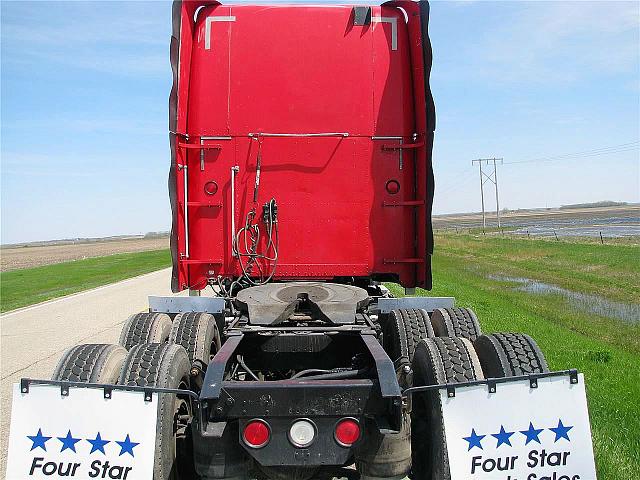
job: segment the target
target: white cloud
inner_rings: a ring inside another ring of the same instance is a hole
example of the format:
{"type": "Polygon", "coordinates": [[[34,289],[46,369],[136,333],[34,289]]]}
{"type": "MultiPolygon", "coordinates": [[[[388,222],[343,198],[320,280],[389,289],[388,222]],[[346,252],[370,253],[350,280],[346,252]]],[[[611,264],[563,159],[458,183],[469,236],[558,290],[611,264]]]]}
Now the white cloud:
{"type": "Polygon", "coordinates": [[[2,6],[2,62],[32,68],[44,61],[71,67],[121,75],[154,75],[168,72],[168,50],[170,30],[170,3],[153,2],[4,2],[2,6]]]}
{"type": "Polygon", "coordinates": [[[502,82],[517,82],[525,80],[537,83],[573,83],[586,74],[610,75],[637,71],[640,51],[640,2],[610,2],[575,1],[571,2],[526,2],[509,18],[504,19],[502,26],[488,33],[487,37],[473,49],[483,62],[476,68],[485,75],[502,82]]]}
{"type": "MultiPolygon", "coordinates": [[[[81,45],[100,43],[149,45],[166,45],[166,40],[157,35],[160,26],[170,20],[170,2],[149,2],[59,2],[27,1],[3,4],[3,37],[15,39],[23,43],[44,46],[66,46],[75,47],[81,45]]],[[[166,30],[170,28],[167,23],[166,30]]]]}
{"type": "Polygon", "coordinates": [[[34,117],[30,116],[22,116],[18,118],[14,118],[9,122],[3,122],[2,133],[40,131],[54,132],[66,140],[78,135],[90,134],[109,135],[115,134],[165,136],[167,131],[167,122],[164,114],[153,121],[147,116],[138,116],[134,115],[126,116],[124,112],[118,116],[91,111],[74,111],[69,113],[59,112],[53,114],[34,117]]]}

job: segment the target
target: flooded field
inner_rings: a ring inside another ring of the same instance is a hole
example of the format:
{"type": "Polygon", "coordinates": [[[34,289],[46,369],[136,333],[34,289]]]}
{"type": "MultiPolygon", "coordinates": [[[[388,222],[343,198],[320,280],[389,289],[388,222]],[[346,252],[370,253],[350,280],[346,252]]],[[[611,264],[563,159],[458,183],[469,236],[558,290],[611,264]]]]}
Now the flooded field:
{"type": "Polygon", "coordinates": [[[640,305],[636,304],[629,304],[611,301],[598,295],[592,295],[573,291],[547,283],[523,277],[513,277],[498,275],[488,275],[487,278],[498,281],[512,283],[517,286],[513,287],[517,290],[540,295],[547,294],[558,295],[564,298],[571,305],[575,308],[582,311],[595,314],[604,317],[618,320],[632,324],[636,324],[640,323],[640,305]]]}
{"type": "Polygon", "coordinates": [[[548,221],[539,221],[525,227],[518,228],[510,233],[517,234],[541,236],[560,236],[599,237],[601,233],[603,237],[610,238],[614,238],[634,236],[640,236],[640,218],[615,216],[613,217],[589,218],[567,219],[551,219],[548,221]]]}
{"type": "MultiPolygon", "coordinates": [[[[602,207],[571,209],[545,209],[505,212],[501,214],[501,227],[508,230],[510,234],[546,237],[592,237],[615,238],[640,236],[640,204],[616,207],[602,207]]],[[[444,215],[434,217],[434,225],[436,229],[461,229],[482,227],[482,215],[477,213],[460,215],[444,215]]],[[[487,228],[493,228],[497,227],[495,212],[487,215],[487,228]]]]}

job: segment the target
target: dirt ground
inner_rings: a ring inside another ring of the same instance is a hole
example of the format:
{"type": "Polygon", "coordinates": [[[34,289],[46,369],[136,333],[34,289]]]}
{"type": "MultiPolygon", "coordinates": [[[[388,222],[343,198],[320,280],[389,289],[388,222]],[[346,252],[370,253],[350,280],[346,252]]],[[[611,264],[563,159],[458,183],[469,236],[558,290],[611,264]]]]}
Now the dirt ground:
{"type": "Polygon", "coordinates": [[[114,254],[164,249],[169,247],[169,237],[159,238],[141,238],[100,241],[66,244],[7,247],[0,248],[0,271],[6,271],[40,266],[93,257],[104,256],[114,254]]]}

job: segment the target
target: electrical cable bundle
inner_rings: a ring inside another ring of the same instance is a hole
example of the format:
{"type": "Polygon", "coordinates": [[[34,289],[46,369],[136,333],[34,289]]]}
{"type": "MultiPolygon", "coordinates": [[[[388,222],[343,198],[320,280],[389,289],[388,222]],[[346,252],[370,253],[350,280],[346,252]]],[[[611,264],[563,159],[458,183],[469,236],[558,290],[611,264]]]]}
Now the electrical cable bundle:
{"type": "Polygon", "coordinates": [[[263,205],[263,223],[265,224],[267,239],[264,253],[258,253],[261,237],[260,226],[255,221],[260,180],[262,141],[256,137],[259,146],[257,155],[256,170],[253,198],[253,206],[246,216],[244,225],[234,235],[232,239],[232,255],[237,258],[242,271],[242,276],[232,282],[226,288],[222,278],[218,277],[217,282],[220,292],[226,297],[232,296],[234,288],[238,287],[242,288],[267,284],[274,276],[277,268],[279,240],[276,199],[272,198],[269,202],[263,205]],[[264,264],[271,264],[271,268],[266,272],[264,264]]]}
{"type": "Polygon", "coordinates": [[[263,254],[257,251],[261,236],[259,225],[254,222],[256,214],[255,206],[247,215],[245,224],[236,234],[232,253],[237,257],[243,273],[238,282],[243,281],[252,286],[265,284],[273,278],[277,267],[279,239],[277,217],[277,208],[276,201],[272,198],[264,207],[263,219],[267,230],[267,243],[263,254]],[[262,262],[272,263],[268,276],[263,268],[262,262]],[[254,267],[257,271],[259,280],[255,280],[254,267]],[[244,250],[239,249],[242,244],[244,250]]]}

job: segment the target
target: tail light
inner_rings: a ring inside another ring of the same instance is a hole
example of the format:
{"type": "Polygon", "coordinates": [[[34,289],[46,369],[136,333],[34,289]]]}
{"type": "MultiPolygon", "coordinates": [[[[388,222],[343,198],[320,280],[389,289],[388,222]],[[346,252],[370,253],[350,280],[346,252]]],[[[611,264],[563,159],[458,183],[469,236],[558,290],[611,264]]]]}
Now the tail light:
{"type": "Polygon", "coordinates": [[[316,435],[316,428],[314,423],[307,419],[302,419],[294,422],[290,427],[288,435],[290,442],[295,446],[299,448],[305,448],[312,444],[316,435]]]}
{"type": "Polygon", "coordinates": [[[350,447],[360,438],[361,432],[359,422],[352,418],[344,418],[337,423],[335,429],[334,436],[337,443],[344,447],[350,447]]]}
{"type": "Polygon", "coordinates": [[[265,421],[258,419],[252,420],[244,427],[243,434],[243,440],[250,448],[260,448],[265,446],[269,442],[271,433],[269,425],[265,421]]]}

